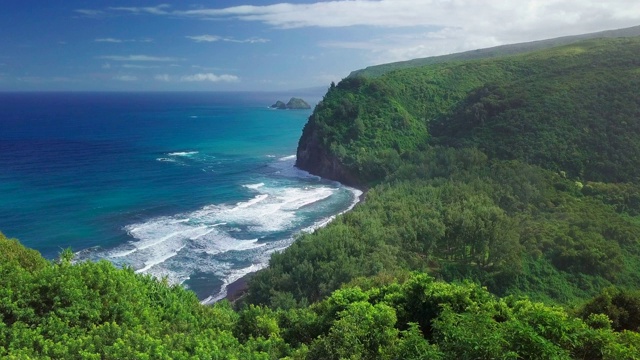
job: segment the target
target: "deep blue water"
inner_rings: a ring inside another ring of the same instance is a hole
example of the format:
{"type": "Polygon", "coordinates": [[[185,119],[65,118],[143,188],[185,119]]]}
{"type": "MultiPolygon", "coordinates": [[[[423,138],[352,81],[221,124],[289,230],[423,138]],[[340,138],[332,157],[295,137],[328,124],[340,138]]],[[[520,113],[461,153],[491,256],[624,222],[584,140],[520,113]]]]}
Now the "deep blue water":
{"type": "Polygon", "coordinates": [[[290,245],[295,234],[313,229],[353,205],[358,192],[297,170],[293,167],[297,142],[310,111],[272,111],[267,106],[284,96],[263,93],[0,93],[0,231],[39,251],[47,258],[55,258],[62,249],[71,247],[79,260],[103,259],[182,284],[194,290],[202,300],[223,297],[226,285],[245,274],[265,267],[270,254],[290,245]]]}

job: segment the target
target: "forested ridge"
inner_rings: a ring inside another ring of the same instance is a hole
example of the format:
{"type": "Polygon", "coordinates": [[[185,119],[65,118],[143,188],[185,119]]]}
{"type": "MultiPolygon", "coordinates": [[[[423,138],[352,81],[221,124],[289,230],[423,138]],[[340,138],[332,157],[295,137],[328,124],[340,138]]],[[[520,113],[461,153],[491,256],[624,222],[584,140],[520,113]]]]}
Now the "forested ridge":
{"type": "Polygon", "coordinates": [[[246,298],[232,305],[225,300],[212,306],[201,306],[192,292],[103,262],[73,264],[71,251],[65,251],[54,262],[0,234],[0,358],[197,359],[640,359],[640,156],[640,59],[640,37],[590,40],[541,51],[496,58],[451,62],[389,71],[377,77],[350,77],[331,87],[306,124],[298,147],[306,152],[297,165],[313,169],[313,161],[323,161],[322,176],[344,177],[367,192],[365,201],[324,228],[301,236],[290,248],[272,257],[269,268],[253,276],[246,298]]]}

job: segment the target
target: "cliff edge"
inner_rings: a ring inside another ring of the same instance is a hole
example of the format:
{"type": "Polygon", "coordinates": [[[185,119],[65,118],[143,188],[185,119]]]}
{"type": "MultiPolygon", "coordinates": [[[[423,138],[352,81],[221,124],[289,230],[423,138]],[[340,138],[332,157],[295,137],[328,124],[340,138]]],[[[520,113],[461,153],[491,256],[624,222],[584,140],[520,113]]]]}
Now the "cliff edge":
{"type": "Polygon", "coordinates": [[[323,135],[318,125],[313,120],[313,115],[304,127],[302,135],[299,141],[295,166],[300,169],[321,177],[339,182],[348,186],[359,188],[363,187],[354,174],[352,174],[336,155],[331,154],[322,141],[323,135]]]}

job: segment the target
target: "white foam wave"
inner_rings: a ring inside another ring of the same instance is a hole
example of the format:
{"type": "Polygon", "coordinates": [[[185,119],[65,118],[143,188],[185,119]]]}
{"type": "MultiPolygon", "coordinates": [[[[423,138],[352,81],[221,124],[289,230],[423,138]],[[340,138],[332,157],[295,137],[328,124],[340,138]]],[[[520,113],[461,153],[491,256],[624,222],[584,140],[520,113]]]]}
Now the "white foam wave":
{"type": "Polygon", "coordinates": [[[112,258],[116,258],[125,257],[132,254],[138,250],[139,249],[135,248],[134,249],[117,252],[115,252],[110,255],[112,258]]]}
{"type": "Polygon", "coordinates": [[[283,157],[269,164],[270,167],[275,169],[277,175],[288,178],[309,179],[317,180],[321,180],[321,177],[311,174],[306,171],[299,169],[295,167],[296,155],[292,155],[283,157]]]}
{"type": "Polygon", "coordinates": [[[202,223],[222,222],[242,227],[249,227],[253,231],[263,233],[286,230],[294,226],[297,216],[297,211],[307,206],[328,198],[339,189],[322,186],[299,188],[283,188],[263,186],[256,190],[261,193],[246,202],[238,202],[235,206],[223,205],[210,205],[192,213],[188,217],[200,219],[202,223]]]}
{"type": "Polygon", "coordinates": [[[200,302],[204,305],[212,304],[220,300],[224,299],[227,295],[227,290],[229,285],[247,275],[248,274],[256,272],[266,267],[266,264],[258,263],[242,269],[234,270],[230,271],[224,279],[223,284],[219,293],[215,295],[208,297],[200,302]]]}
{"type": "Polygon", "coordinates": [[[294,154],[295,155],[291,155],[283,157],[277,160],[282,161],[289,161],[294,160],[296,159],[296,155],[294,154]]]}
{"type": "Polygon", "coordinates": [[[177,156],[186,157],[194,155],[200,153],[197,151],[185,151],[183,152],[173,152],[166,154],[169,156],[177,156]]]}
{"type": "Polygon", "coordinates": [[[267,194],[261,194],[250,200],[246,202],[241,202],[237,203],[235,208],[233,208],[229,211],[237,211],[239,210],[248,208],[265,200],[270,196],[267,194]]]}
{"type": "Polygon", "coordinates": [[[350,211],[360,202],[360,198],[363,193],[362,191],[357,189],[345,186],[344,188],[348,189],[352,194],[352,201],[349,207],[339,213],[322,219],[316,222],[312,225],[308,227],[301,230],[302,233],[312,233],[321,228],[325,227],[331,222],[338,216],[342,215],[350,211]]]}
{"type": "Polygon", "coordinates": [[[230,251],[242,251],[259,248],[267,245],[258,243],[259,239],[245,240],[230,240],[225,241],[220,241],[214,244],[211,244],[211,247],[204,251],[210,255],[214,255],[220,253],[224,253],[230,251]]]}
{"type": "Polygon", "coordinates": [[[147,263],[145,263],[145,267],[142,268],[135,271],[137,273],[143,273],[155,266],[161,264],[165,262],[171,258],[177,255],[186,245],[180,248],[176,251],[170,253],[162,257],[153,259],[147,263]]]}
{"type": "MultiPolygon", "coordinates": [[[[331,208],[344,202],[347,195],[343,187],[310,181],[299,183],[281,179],[244,185],[251,197],[246,200],[234,203],[208,205],[194,211],[170,216],[152,218],[145,221],[131,224],[123,228],[131,237],[131,241],[112,249],[91,249],[80,257],[86,259],[107,259],[118,265],[129,265],[137,272],[167,279],[172,284],[182,284],[196,274],[203,274],[221,279],[223,284],[218,293],[205,299],[202,303],[209,303],[225,298],[228,285],[247,274],[267,267],[271,254],[284,250],[294,241],[294,234],[307,225],[302,231],[310,232],[329,223],[335,217],[324,217],[308,227],[308,221],[320,212],[331,212],[331,208]],[[238,269],[238,264],[245,264],[243,268],[238,269]]],[[[350,188],[353,200],[347,211],[354,207],[362,192],[350,188]]],[[[285,161],[275,161],[280,164],[292,164],[294,160],[290,158],[285,161]]]]}
{"type": "Polygon", "coordinates": [[[166,158],[158,158],[155,160],[162,162],[175,162],[175,160],[174,159],[166,158]]]}

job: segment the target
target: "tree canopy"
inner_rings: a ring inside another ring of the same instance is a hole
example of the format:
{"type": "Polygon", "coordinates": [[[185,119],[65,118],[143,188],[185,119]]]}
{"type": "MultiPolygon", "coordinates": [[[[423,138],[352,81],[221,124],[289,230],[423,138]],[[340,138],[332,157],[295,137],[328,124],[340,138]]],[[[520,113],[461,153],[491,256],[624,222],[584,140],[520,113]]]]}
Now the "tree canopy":
{"type": "Polygon", "coordinates": [[[224,300],[212,306],[201,306],[193,292],[103,261],[75,263],[70,249],[51,262],[0,233],[0,358],[91,359],[640,359],[640,183],[640,96],[640,37],[592,40],[526,54],[441,63],[386,71],[375,77],[350,77],[331,87],[305,127],[299,146],[315,140],[319,153],[367,191],[365,201],[315,233],[302,235],[287,250],[273,255],[268,268],[254,275],[245,298],[234,305],[224,300]]]}

